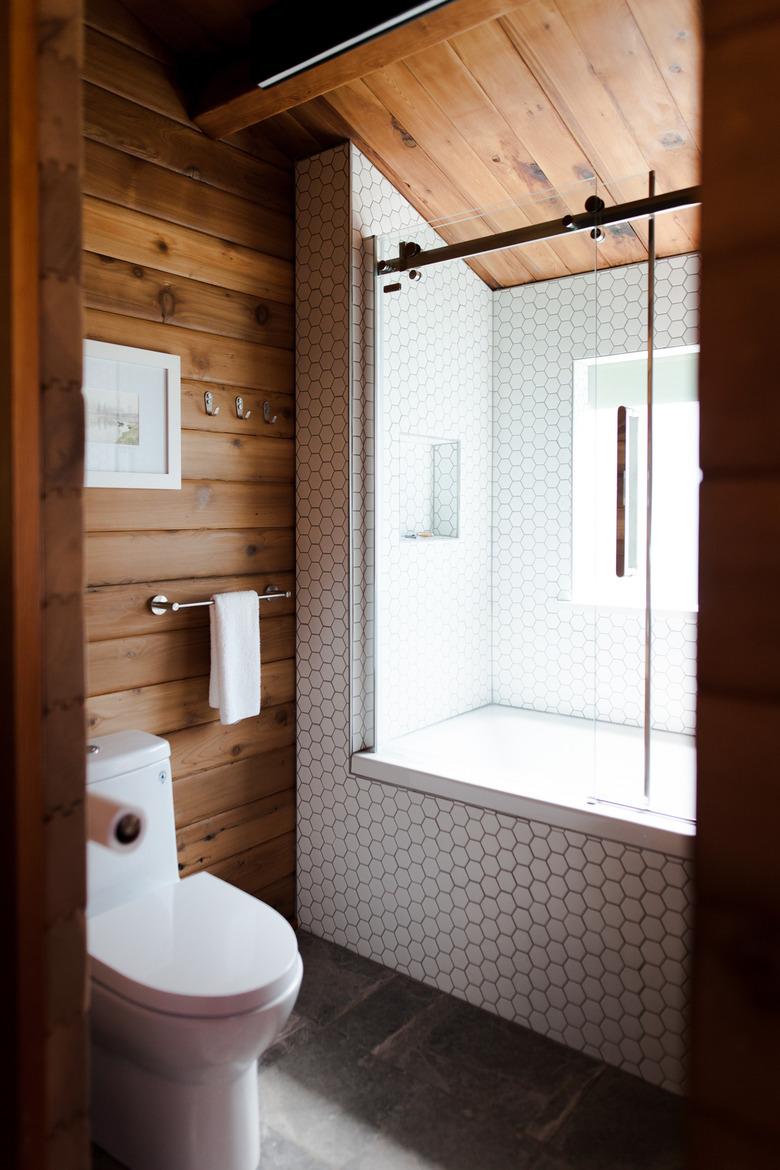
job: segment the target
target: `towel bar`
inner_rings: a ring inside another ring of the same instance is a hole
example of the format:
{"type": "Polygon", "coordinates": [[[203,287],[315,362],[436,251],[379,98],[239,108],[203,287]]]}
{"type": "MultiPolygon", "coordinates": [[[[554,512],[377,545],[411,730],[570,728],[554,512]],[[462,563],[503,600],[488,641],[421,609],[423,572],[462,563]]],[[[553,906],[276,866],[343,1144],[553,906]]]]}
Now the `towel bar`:
{"type": "MultiPolygon", "coordinates": [[[[213,606],[213,599],[191,602],[178,602],[170,601],[165,595],[156,595],[149,600],[150,611],[156,616],[161,616],[168,612],[175,612],[182,609],[213,606]]],[[[278,599],[284,598],[288,599],[292,597],[292,591],[282,591],[273,586],[268,586],[264,592],[258,595],[258,601],[278,599]]]]}

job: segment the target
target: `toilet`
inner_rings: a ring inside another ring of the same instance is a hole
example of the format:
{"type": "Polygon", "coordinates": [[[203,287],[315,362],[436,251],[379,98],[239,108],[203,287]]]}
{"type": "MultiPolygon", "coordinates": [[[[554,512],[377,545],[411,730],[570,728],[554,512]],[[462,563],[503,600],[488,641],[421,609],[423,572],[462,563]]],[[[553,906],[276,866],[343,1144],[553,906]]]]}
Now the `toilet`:
{"type": "Polygon", "coordinates": [[[210,874],[200,873],[180,880],[178,872],[169,745],[165,740],[137,730],[95,738],[88,747],[88,799],[93,793],[141,812],[146,831],[135,848],[113,848],[91,841],[88,845],[88,946],[91,970],[91,1027],[92,1131],[94,1141],[131,1170],[256,1170],[260,1155],[257,1059],[278,1036],[295,1004],[303,973],[294,931],[282,916],[262,902],[210,874]]]}

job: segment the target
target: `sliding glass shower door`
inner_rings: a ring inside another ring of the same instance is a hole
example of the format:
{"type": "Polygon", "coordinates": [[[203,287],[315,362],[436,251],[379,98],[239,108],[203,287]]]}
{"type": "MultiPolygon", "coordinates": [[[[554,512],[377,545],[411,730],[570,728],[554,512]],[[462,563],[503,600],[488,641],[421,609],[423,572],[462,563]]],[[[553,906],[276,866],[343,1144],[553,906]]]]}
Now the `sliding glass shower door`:
{"type": "MultiPolygon", "coordinates": [[[[373,657],[376,686],[373,748],[399,750],[400,740],[440,752],[451,734],[459,774],[488,747],[496,765],[495,785],[578,808],[588,803],[623,816],[622,809],[693,819],[696,581],[698,532],[697,257],[679,256],[648,262],[649,222],[641,219],[513,249],[505,254],[507,288],[490,289],[476,266],[458,258],[377,276],[375,291],[375,498],[376,634],[373,657]],[[472,743],[461,717],[489,707],[497,735],[492,745],[472,743]],[[510,286],[512,263],[523,279],[510,286]],[[647,299],[653,276],[653,313],[647,299]]],[[[594,182],[512,211],[519,221],[546,223],[568,208],[578,212],[601,193],[594,182]]],[[[410,239],[428,250],[442,245],[437,232],[420,225],[376,240],[377,260],[394,259],[410,239]]],[[[486,232],[484,221],[448,227],[466,239],[486,232]]],[[[439,755],[426,758],[426,770],[445,769],[439,755]]]]}
{"type": "MultiPolygon", "coordinates": [[[[695,752],[694,748],[695,666],[699,479],[695,267],[688,256],[598,273],[598,357],[574,371],[575,436],[573,462],[575,562],[582,567],[577,589],[592,603],[595,622],[595,711],[594,798],[601,803],[685,819],[694,819],[695,752]]],[[[646,222],[633,225],[646,243],[649,228],[646,222]]]]}

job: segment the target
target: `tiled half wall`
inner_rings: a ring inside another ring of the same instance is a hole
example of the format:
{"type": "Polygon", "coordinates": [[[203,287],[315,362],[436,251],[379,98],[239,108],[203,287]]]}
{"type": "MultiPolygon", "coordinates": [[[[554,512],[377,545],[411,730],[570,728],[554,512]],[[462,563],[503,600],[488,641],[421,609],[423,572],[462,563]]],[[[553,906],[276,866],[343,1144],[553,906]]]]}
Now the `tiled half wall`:
{"type": "MultiPolygon", "coordinates": [[[[300,163],[297,176],[298,426],[298,913],[302,927],[669,1088],[683,1087],[691,877],[689,864],[665,855],[356,778],[349,771],[350,748],[366,723],[363,709],[353,729],[350,712],[350,556],[354,565],[353,582],[362,597],[371,578],[369,519],[359,513],[350,532],[350,454],[368,489],[373,491],[373,468],[360,440],[371,438],[370,282],[361,239],[413,223],[415,216],[404,199],[354,148],[345,145],[300,163]],[[356,442],[350,443],[350,395],[361,413],[356,442]]],[[[374,614],[357,606],[359,629],[370,630],[374,614]]],[[[370,664],[361,661],[355,674],[370,677],[370,664]]]]}

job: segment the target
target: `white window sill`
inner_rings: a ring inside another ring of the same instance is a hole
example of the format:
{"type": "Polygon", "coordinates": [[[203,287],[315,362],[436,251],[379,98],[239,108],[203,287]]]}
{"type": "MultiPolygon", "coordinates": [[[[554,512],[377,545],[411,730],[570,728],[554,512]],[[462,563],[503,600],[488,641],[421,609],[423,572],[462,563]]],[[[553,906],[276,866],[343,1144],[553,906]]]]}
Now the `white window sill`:
{"type": "MultiPolygon", "coordinates": [[[[578,595],[559,595],[557,602],[562,608],[571,609],[582,609],[605,612],[623,612],[637,614],[644,614],[646,606],[642,605],[628,604],[584,594],[578,595]]],[[[687,606],[673,608],[653,604],[652,609],[653,616],[667,618],[685,618],[696,619],[698,615],[698,605],[693,607],[687,606]]]]}

